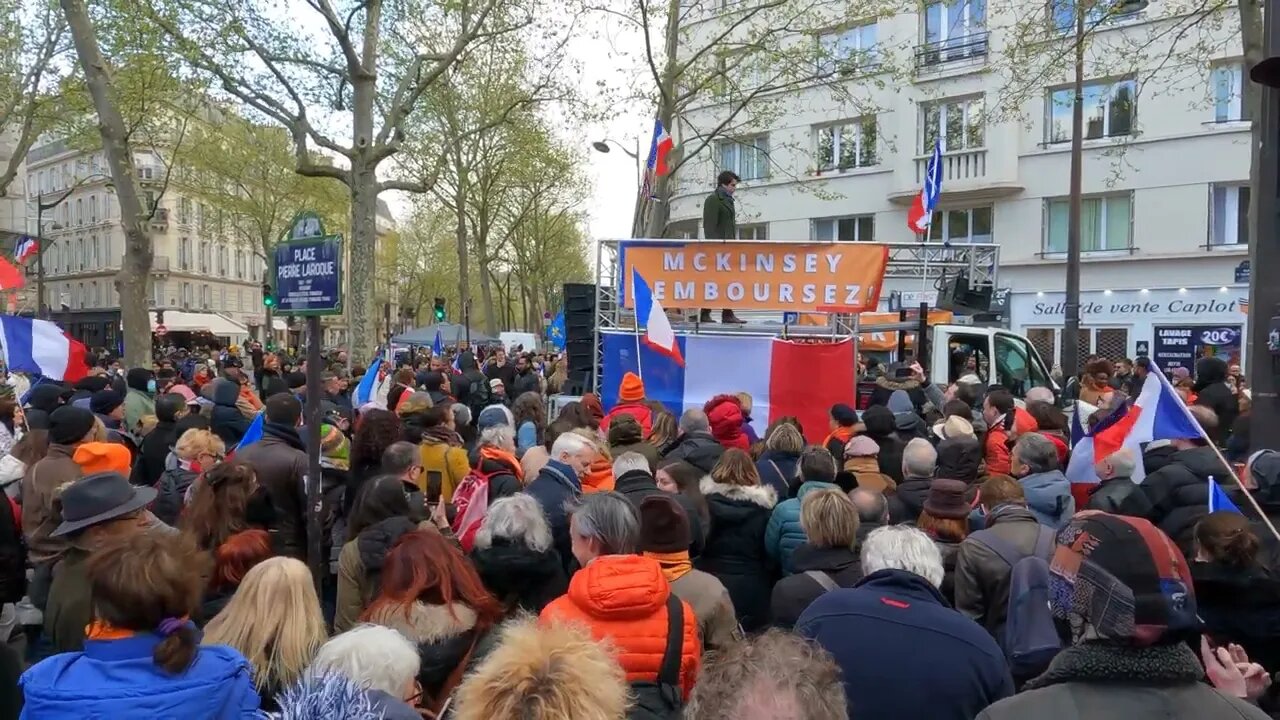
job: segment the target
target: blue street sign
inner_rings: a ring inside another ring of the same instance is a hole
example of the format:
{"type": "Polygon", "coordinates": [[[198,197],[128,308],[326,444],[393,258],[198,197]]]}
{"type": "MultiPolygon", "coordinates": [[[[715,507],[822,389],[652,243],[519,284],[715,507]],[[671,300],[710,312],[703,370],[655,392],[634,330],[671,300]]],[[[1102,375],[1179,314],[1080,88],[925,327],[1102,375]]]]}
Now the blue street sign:
{"type": "Polygon", "coordinates": [[[795,311],[788,311],[783,313],[783,324],[794,324],[798,322],[799,317],[799,313],[795,311]]]}
{"type": "Polygon", "coordinates": [[[338,235],[323,236],[288,240],[277,245],[274,256],[276,313],[304,316],[342,314],[342,237],[338,235]]]}

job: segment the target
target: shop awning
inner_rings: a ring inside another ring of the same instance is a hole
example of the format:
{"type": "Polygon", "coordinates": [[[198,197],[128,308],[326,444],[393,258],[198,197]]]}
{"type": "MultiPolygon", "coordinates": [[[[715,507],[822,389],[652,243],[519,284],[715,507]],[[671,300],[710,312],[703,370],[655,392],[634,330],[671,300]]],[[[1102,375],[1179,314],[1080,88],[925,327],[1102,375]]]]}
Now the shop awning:
{"type": "MultiPolygon", "coordinates": [[[[170,310],[164,310],[165,326],[169,332],[189,332],[206,331],[216,336],[243,336],[249,334],[247,327],[227,317],[214,313],[206,313],[170,310]]],[[[153,330],[157,327],[156,312],[151,312],[151,326],[153,330]]]]}

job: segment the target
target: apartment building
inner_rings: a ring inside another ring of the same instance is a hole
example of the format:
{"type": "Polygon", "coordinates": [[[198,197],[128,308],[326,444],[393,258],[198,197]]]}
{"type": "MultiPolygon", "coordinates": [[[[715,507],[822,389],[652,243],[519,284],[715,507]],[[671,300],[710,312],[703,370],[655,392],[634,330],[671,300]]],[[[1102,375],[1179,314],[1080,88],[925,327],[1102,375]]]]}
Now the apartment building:
{"type": "MultiPolygon", "coordinates": [[[[817,28],[793,42],[814,43],[818,74],[846,83],[864,99],[855,105],[831,101],[832,93],[818,82],[786,91],[787,111],[762,127],[738,127],[684,167],[675,182],[669,236],[700,235],[702,203],[720,169],[734,170],[742,179],[737,196],[739,234],[742,239],[919,242],[906,225],[906,212],[920,188],[935,140],[942,149],[942,195],[927,238],[933,243],[996,243],[1000,250],[999,285],[1010,290],[1008,325],[1028,335],[1045,357],[1060,358],[1065,283],[1072,96],[1069,59],[1026,99],[1016,117],[989,110],[1008,101],[1001,66],[1008,27],[983,0],[926,1],[921,12],[817,28]],[[887,76],[891,56],[905,72],[887,76]]],[[[1177,83],[1136,69],[1118,76],[1097,48],[1109,38],[1151,37],[1178,20],[1157,0],[1147,10],[1092,23],[1095,45],[1086,58],[1082,234],[1082,352],[1102,352],[1114,357],[1149,354],[1166,366],[1186,364],[1205,352],[1239,358],[1247,316],[1250,123],[1242,115],[1243,76],[1234,8],[1196,32],[1215,35],[1215,54],[1180,72],[1177,83]]],[[[684,54],[696,52],[751,2],[705,1],[687,13],[684,54]]],[[[710,97],[675,123],[677,146],[718,123],[730,107],[723,98],[710,97]]],[[[1071,28],[1071,0],[1043,4],[1045,22],[1071,28]]],[[[1172,31],[1149,49],[1152,65],[1168,54],[1172,31]]],[[[885,289],[933,295],[916,281],[887,283],[885,289]]]]}
{"type": "MultiPolygon", "coordinates": [[[[86,152],[58,138],[42,138],[27,155],[27,192],[29,220],[34,231],[37,202],[47,205],[64,196],[62,202],[43,211],[45,298],[50,317],[89,346],[116,347],[120,331],[119,295],[113,284],[123,258],[125,238],[117,199],[111,187],[102,151],[86,152]]],[[[160,201],[150,225],[154,256],[151,278],[151,308],[166,310],[166,325],[175,330],[207,328],[227,342],[240,342],[257,332],[265,322],[260,290],[265,264],[259,253],[234,239],[230,217],[165,183],[165,164],[150,151],[134,151],[143,203],[150,206],[160,201]]]]}

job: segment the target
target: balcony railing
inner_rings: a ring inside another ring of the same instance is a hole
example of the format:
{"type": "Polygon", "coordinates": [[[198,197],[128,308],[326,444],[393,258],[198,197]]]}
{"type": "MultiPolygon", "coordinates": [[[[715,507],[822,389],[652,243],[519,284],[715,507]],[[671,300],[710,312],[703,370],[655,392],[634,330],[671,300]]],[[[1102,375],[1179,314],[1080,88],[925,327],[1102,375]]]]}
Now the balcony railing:
{"type": "Polygon", "coordinates": [[[151,272],[154,274],[166,274],[170,272],[170,258],[166,256],[157,255],[153,257],[151,272]]]}
{"type": "MultiPolygon", "coordinates": [[[[943,187],[950,181],[979,180],[985,177],[987,173],[985,149],[973,149],[971,150],[949,151],[941,155],[943,187]]],[[[927,172],[928,155],[916,158],[916,186],[922,184],[927,172]]]]}
{"type": "Polygon", "coordinates": [[[915,55],[917,71],[937,70],[942,65],[953,62],[983,60],[989,52],[989,32],[982,31],[966,35],[928,43],[917,46],[915,55]]]}

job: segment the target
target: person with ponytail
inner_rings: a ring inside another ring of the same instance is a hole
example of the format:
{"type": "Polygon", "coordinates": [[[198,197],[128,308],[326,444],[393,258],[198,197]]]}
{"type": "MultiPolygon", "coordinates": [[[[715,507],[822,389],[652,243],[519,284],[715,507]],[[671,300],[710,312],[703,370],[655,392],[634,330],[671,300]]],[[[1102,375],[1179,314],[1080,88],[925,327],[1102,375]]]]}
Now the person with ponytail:
{"type": "Polygon", "coordinates": [[[401,536],[392,547],[383,567],[379,593],[361,617],[362,621],[395,629],[417,645],[421,662],[418,679],[422,689],[421,707],[437,713],[457,686],[467,668],[485,653],[481,646],[490,629],[503,619],[504,608],[486,589],[474,567],[455,544],[438,533],[416,529],[401,536]]]}
{"type": "Polygon", "coordinates": [[[1262,561],[1260,540],[1248,518],[1236,512],[1218,511],[1205,515],[1195,527],[1195,557],[1190,567],[1199,613],[1204,624],[1203,631],[1217,647],[1235,643],[1245,649],[1251,661],[1259,663],[1271,671],[1280,670],[1280,579],[1262,561]]]}
{"type": "Polygon", "coordinates": [[[29,669],[19,681],[26,700],[21,717],[44,720],[80,720],[84,718],[181,718],[185,720],[223,720],[259,718],[259,697],[253,686],[251,665],[237,650],[223,646],[200,646],[198,631],[189,618],[198,606],[203,588],[205,558],[188,537],[141,533],[97,549],[88,560],[87,573],[91,588],[93,620],[86,629],[84,650],[52,656],[29,669]]]}

